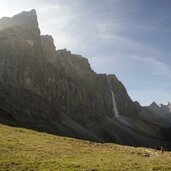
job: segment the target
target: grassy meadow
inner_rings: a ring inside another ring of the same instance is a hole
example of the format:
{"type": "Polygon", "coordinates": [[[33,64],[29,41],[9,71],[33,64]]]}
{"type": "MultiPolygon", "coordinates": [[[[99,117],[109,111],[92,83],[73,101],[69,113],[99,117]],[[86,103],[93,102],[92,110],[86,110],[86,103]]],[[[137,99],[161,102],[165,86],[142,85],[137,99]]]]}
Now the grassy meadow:
{"type": "Polygon", "coordinates": [[[105,171],[155,171],[159,170],[166,171],[171,171],[171,152],[165,152],[163,155],[160,151],[156,151],[152,149],[142,148],[136,148],[125,146],[118,145],[114,144],[108,144],[94,143],[87,141],[63,137],[56,136],[44,133],[41,133],[21,128],[11,127],[0,124],[0,171],[64,171],[105,171]]]}

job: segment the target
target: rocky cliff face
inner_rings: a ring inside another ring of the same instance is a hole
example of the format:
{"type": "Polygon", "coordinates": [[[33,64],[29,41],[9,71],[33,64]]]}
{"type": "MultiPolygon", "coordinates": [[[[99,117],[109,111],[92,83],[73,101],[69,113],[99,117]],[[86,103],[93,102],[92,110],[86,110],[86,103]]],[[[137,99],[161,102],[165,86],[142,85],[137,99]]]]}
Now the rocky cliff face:
{"type": "Polygon", "coordinates": [[[166,126],[153,123],[142,113],[149,113],[137,103],[132,102],[123,84],[117,79],[115,75],[97,74],[92,70],[87,59],[79,55],[75,55],[65,49],[56,51],[52,37],[48,35],[41,35],[38,26],[37,18],[35,10],[27,12],[23,12],[11,18],[4,17],[0,21],[0,108],[4,111],[2,117],[0,116],[0,120],[7,118],[12,118],[12,120],[20,125],[56,134],[81,138],[91,140],[104,142],[114,142],[123,144],[149,146],[158,145],[162,142],[169,145],[162,131],[166,126]],[[8,116],[4,117],[6,111],[8,116]]]}

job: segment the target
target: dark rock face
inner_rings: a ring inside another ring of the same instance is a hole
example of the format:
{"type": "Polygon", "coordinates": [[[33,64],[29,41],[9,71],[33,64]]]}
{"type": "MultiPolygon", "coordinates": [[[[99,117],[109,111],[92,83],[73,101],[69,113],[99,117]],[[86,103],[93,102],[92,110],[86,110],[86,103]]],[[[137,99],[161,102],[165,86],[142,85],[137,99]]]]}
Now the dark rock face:
{"type": "Polygon", "coordinates": [[[97,141],[106,142],[113,142],[137,146],[153,146],[160,145],[161,142],[169,146],[166,136],[168,129],[168,124],[166,130],[164,125],[160,125],[153,122],[149,119],[148,115],[151,111],[141,107],[138,103],[133,102],[128,95],[126,90],[122,83],[117,79],[115,75],[97,74],[92,70],[87,59],[79,55],[72,54],[65,49],[56,51],[52,37],[48,35],[41,36],[38,26],[37,18],[35,10],[27,12],[23,12],[11,18],[2,18],[0,21],[0,107],[3,112],[0,111],[0,120],[9,120],[30,128],[57,134],[97,141]]]}

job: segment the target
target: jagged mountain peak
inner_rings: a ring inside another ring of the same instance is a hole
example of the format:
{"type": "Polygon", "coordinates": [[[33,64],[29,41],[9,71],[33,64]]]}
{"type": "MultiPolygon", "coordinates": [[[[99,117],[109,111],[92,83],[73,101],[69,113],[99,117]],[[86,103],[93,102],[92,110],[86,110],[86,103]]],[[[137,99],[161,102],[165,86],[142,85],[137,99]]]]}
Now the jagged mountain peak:
{"type": "Polygon", "coordinates": [[[158,106],[156,102],[152,102],[150,105],[151,107],[155,107],[159,108],[159,104],[158,106]]]}
{"type": "Polygon", "coordinates": [[[37,20],[37,14],[35,9],[33,9],[29,11],[24,11],[20,13],[13,16],[13,18],[17,18],[22,16],[23,17],[29,17],[27,16],[32,17],[34,18],[34,16],[37,20]]]}
{"type": "MultiPolygon", "coordinates": [[[[169,101],[168,104],[164,105],[166,104],[161,104],[159,105],[154,102],[150,105],[146,107],[148,108],[146,109],[148,109],[153,112],[157,114],[158,115],[160,115],[164,117],[164,116],[167,117],[165,116],[170,117],[171,115],[170,116],[171,113],[171,104],[169,101]]],[[[170,118],[169,120],[171,121],[170,118]]]]}
{"type": "Polygon", "coordinates": [[[13,27],[18,26],[25,30],[30,32],[30,34],[34,34],[34,35],[38,34],[39,36],[40,32],[38,25],[37,15],[35,10],[33,9],[30,11],[25,11],[13,16],[14,17],[4,17],[0,19],[0,31],[13,27]]]}

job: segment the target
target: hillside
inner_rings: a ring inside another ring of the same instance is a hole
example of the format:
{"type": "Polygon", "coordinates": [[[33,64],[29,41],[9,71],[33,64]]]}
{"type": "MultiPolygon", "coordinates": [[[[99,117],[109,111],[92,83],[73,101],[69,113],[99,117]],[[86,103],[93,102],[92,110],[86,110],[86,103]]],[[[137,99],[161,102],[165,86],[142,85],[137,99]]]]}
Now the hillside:
{"type": "Polygon", "coordinates": [[[137,170],[141,171],[160,170],[171,170],[171,153],[166,151],[163,155],[160,151],[156,151],[152,149],[142,148],[136,148],[111,144],[91,143],[93,142],[69,138],[56,136],[52,135],[29,130],[27,129],[11,127],[0,124],[0,171],[16,171],[20,170],[35,171],[42,171],[67,170],[72,171],[81,170],[92,171],[105,170],[112,171],[116,170],[121,171],[129,171],[137,170]]]}

